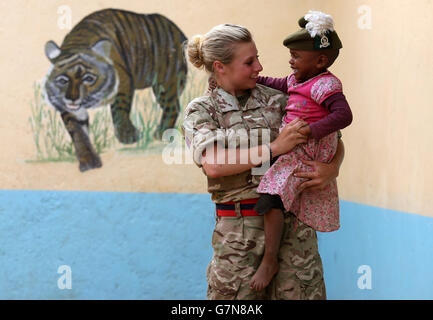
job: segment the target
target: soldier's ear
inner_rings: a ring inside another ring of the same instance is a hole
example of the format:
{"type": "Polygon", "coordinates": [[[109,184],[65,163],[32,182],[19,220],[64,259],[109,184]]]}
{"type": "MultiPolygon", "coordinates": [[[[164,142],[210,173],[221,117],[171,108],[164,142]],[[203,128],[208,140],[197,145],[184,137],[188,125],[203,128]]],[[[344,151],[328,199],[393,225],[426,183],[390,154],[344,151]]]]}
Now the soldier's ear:
{"type": "Polygon", "coordinates": [[[213,62],[213,69],[215,73],[220,74],[224,74],[225,72],[225,65],[221,62],[217,60],[213,62]]]}

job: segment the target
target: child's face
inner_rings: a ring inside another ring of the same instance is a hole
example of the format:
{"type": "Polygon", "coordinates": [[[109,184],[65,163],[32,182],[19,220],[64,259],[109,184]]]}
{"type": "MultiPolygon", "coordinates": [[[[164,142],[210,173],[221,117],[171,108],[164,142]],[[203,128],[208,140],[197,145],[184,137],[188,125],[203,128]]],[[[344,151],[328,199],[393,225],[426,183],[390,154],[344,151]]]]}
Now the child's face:
{"type": "Polygon", "coordinates": [[[323,70],[325,65],[323,63],[323,55],[316,51],[310,51],[302,50],[290,49],[291,58],[289,62],[294,74],[296,80],[301,81],[301,82],[309,79],[315,76],[323,70]]]}

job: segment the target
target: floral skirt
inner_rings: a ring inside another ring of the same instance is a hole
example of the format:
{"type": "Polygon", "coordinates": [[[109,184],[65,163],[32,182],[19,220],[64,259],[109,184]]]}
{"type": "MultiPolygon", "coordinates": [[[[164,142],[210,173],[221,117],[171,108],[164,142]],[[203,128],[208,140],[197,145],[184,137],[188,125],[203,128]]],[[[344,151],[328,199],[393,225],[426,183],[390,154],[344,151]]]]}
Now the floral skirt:
{"type": "Polygon", "coordinates": [[[315,170],[300,160],[311,160],[329,163],[335,155],[338,142],[338,137],[336,132],[326,136],[319,140],[313,139],[309,139],[307,143],[298,145],[288,153],[280,156],[271,167],[263,176],[256,192],[274,195],[279,195],[283,203],[286,210],[291,212],[297,216],[299,220],[318,231],[325,232],[336,231],[339,227],[339,204],[337,184],[335,179],[323,189],[318,191],[312,191],[306,190],[301,193],[297,192],[298,186],[308,179],[294,177],[294,172],[309,172],[315,170]]]}

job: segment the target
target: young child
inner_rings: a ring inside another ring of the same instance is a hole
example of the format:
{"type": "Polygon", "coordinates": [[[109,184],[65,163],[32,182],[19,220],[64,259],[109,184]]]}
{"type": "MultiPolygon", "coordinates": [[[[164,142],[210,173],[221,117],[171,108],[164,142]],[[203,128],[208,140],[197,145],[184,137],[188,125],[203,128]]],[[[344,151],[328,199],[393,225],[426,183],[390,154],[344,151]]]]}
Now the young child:
{"type": "Polygon", "coordinates": [[[351,110],[342,92],[342,85],[338,78],[327,70],[333,63],[337,57],[342,44],[337,34],[334,30],[332,17],[317,11],[310,11],[297,22],[302,29],[290,35],[282,43],[290,49],[290,66],[294,72],[289,76],[279,79],[264,77],[259,77],[258,83],[289,93],[289,98],[281,128],[297,117],[301,118],[309,124],[299,130],[310,138],[306,144],[296,146],[292,151],[279,157],[262,178],[257,191],[261,195],[255,207],[256,211],[264,215],[265,241],[265,251],[263,259],[257,271],[250,282],[250,286],[258,291],[264,289],[278,270],[278,254],[284,221],[283,210],[292,212],[302,222],[319,231],[329,232],[339,229],[339,213],[337,185],[335,180],[321,191],[305,191],[300,194],[297,190],[299,186],[305,179],[295,178],[295,172],[313,170],[304,161],[330,162],[336,152],[338,141],[337,131],[349,125],[352,120],[351,110]]]}

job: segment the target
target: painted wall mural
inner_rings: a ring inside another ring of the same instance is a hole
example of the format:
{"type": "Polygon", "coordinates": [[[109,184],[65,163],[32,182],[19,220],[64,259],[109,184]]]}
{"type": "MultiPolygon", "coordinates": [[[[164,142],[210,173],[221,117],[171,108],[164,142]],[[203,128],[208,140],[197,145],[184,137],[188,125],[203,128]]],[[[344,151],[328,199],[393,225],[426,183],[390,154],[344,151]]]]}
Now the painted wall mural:
{"type": "MultiPolygon", "coordinates": [[[[123,10],[105,9],[90,14],[81,20],[65,37],[60,47],[53,41],[48,41],[45,46],[45,54],[52,64],[43,86],[35,85],[35,97],[33,105],[31,122],[36,146],[40,153],[43,141],[47,161],[70,159],[74,150],[81,172],[103,166],[98,153],[113,145],[114,141],[106,124],[111,120],[107,111],[101,111],[95,115],[93,123],[89,123],[89,110],[104,105],[111,105],[111,117],[114,128],[114,135],[121,144],[132,144],[144,139],[146,143],[153,138],[161,139],[164,131],[175,126],[181,110],[180,97],[185,88],[188,68],[184,53],[183,44],[187,39],[183,32],[169,19],[159,14],[141,14],[123,10]],[[43,101],[41,94],[60,113],[63,124],[72,139],[73,146],[64,137],[61,126],[53,114],[49,113],[49,130],[45,133],[47,137],[41,137],[41,125],[44,112],[42,108],[43,101]],[[135,90],[152,87],[155,102],[149,94],[141,100],[134,96],[135,90]],[[139,113],[134,115],[136,126],[131,120],[131,111],[134,101],[138,109],[143,107],[149,110],[147,117],[139,113]],[[158,104],[162,112],[156,111],[158,104]],[[136,128],[141,124],[141,130],[136,128]]],[[[44,157],[38,153],[39,158],[44,157]]]]}

